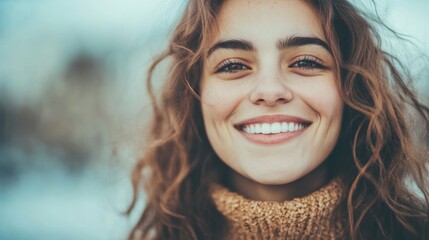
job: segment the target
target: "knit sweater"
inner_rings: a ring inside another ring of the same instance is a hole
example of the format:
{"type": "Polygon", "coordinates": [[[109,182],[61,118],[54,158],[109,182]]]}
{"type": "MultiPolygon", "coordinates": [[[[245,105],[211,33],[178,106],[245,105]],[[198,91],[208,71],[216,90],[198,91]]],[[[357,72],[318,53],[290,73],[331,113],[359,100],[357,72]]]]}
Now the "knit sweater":
{"type": "Polygon", "coordinates": [[[258,201],[250,200],[219,185],[213,185],[211,196],[217,208],[226,218],[228,222],[228,231],[225,239],[237,240],[238,239],[248,240],[253,239],[257,240],[270,239],[291,239],[295,240],[302,239],[339,239],[342,237],[343,229],[340,223],[330,221],[334,208],[338,205],[343,192],[338,180],[339,179],[335,179],[320,189],[306,196],[282,202],[258,201]]]}

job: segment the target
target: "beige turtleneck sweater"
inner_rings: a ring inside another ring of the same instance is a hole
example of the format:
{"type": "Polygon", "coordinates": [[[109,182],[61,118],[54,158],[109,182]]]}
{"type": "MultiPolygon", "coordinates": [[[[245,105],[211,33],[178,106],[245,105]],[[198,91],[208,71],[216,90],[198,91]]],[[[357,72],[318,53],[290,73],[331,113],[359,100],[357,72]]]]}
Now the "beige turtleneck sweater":
{"type": "Polygon", "coordinates": [[[225,239],[229,239],[233,240],[240,239],[246,240],[255,239],[259,240],[268,239],[272,240],[277,239],[341,239],[343,231],[340,223],[330,221],[334,208],[338,205],[343,192],[338,179],[334,179],[324,187],[306,196],[299,198],[295,198],[289,201],[281,202],[258,201],[250,200],[219,185],[214,185],[212,189],[212,198],[219,211],[227,218],[229,229],[225,239]]]}

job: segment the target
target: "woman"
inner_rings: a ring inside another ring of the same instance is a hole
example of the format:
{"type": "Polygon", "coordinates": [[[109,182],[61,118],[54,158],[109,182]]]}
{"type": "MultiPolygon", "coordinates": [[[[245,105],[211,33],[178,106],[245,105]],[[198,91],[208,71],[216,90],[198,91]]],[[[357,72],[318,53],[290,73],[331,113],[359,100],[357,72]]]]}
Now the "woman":
{"type": "Polygon", "coordinates": [[[145,187],[147,205],[129,239],[425,239],[428,235],[428,211],[427,170],[425,166],[427,144],[416,144],[415,128],[411,128],[408,109],[414,109],[413,114],[420,116],[423,133],[427,133],[429,108],[421,103],[406,85],[393,57],[381,50],[378,35],[357,10],[345,0],[331,1],[312,0],[304,1],[191,0],[175,30],[168,50],[155,61],[150,69],[148,86],[154,109],[154,117],[149,138],[150,145],[133,171],[134,204],[141,184],[145,187]],[[152,71],[167,57],[173,60],[160,100],[156,97],[151,86],[152,71]],[[417,196],[408,183],[414,184],[424,197],[417,196]]]}

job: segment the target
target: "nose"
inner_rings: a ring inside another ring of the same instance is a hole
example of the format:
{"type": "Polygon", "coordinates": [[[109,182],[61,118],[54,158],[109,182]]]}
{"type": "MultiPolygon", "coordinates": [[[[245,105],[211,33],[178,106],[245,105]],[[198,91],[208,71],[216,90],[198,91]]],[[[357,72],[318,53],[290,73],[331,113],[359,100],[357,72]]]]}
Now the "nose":
{"type": "Polygon", "coordinates": [[[270,76],[262,77],[258,79],[257,83],[250,93],[250,101],[255,104],[258,105],[274,106],[274,105],[287,103],[293,99],[293,93],[291,89],[287,85],[282,77],[274,74],[270,74],[270,76]]]}

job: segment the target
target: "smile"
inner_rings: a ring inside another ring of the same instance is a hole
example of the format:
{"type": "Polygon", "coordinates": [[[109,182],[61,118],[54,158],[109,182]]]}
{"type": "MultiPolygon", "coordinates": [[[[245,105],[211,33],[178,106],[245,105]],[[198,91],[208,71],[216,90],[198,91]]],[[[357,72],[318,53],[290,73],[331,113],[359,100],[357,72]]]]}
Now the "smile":
{"type": "Polygon", "coordinates": [[[235,128],[242,133],[245,138],[251,142],[258,144],[277,144],[285,142],[298,136],[306,130],[312,123],[311,121],[297,117],[285,115],[268,115],[264,116],[261,116],[249,119],[246,120],[234,125],[235,128]]]}
{"type": "Polygon", "coordinates": [[[298,131],[306,127],[306,125],[302,123],[286,122],[276,122],[274,123],[270,123],[254,124],[244,125],[242,128],[243,131],[249,134],[274,134],[298,131]]]}

